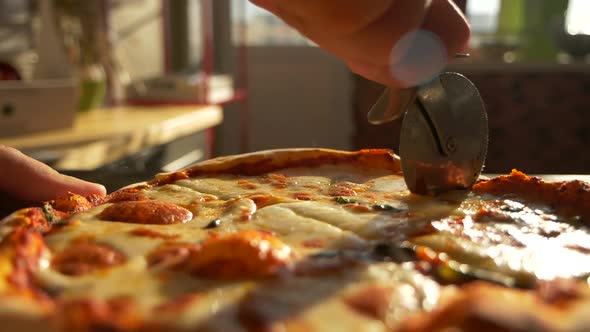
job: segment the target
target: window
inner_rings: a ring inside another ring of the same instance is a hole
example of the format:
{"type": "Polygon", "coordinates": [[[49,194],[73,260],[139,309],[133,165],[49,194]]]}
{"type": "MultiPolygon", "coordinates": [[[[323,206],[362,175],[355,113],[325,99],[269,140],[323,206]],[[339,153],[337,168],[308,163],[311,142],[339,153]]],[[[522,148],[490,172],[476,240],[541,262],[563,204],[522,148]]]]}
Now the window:
{"type": "Polygon", "coordinates": [[[590,35],[590,19],[587,14],[590,13],[590,1],[586,0],[569,0],[569,5],[568,9],[566,13],[565,24],[566,31],[570,34],[585,34],[590,35]]]}
{"type": "Polygon", "coordinates": [[[234,42],[238,36],[242,36],[246,45],[251,46],[275,46],[296,45],[309,46],[313,45],[309,40],[274,15],[252,4],[247,0],[232,0],[232,9],[234,36],[234,42]]]}
{"type": "Polygon", "coordinates": [[[467,5],[466,14],[471,25],[472,29],[475,34],[493,34],[496,32],[498,24],[498,15],[500,11],[500,0],[468,0],[467,5]]]}

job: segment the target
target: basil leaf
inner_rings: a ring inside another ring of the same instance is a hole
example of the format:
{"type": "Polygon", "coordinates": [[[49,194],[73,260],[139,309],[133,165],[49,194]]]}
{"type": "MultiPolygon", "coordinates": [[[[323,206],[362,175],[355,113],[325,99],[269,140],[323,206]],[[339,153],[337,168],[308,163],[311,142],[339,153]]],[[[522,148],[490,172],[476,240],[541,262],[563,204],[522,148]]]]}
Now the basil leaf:
{"type": "Polygon", "coordinates": [[[221,224],[221,219],[215,219],[207,224],[207,225],[202,228],[204,229],[213,229],[219,227],[221,224]]]}
{"type": "Polygon", "coordinates": [[[340,204],[344,204],[359,203],[359,202],[353,199],[345,197],[339,196],[334,198],[335,201],[340,204]]]}
{"type": "Polygon", "coordinates": [[[54,226],[55,225],[60,225],[65,224],[69,222],[69,218],[66,218],[62,219],[56,214],[54,209],[53,208],[50,203],[45,203],[42,208],[42,211],[47,220],[49,224],[50,225],[54,226]]]}
{"type": "Polygon", "coordinates": [[[49,223],[49,224],[53,224],[57,222],[59,219],[54,212],[52,207],[49,203],[45,203],[42,208],[44,215],[49,223]]]}

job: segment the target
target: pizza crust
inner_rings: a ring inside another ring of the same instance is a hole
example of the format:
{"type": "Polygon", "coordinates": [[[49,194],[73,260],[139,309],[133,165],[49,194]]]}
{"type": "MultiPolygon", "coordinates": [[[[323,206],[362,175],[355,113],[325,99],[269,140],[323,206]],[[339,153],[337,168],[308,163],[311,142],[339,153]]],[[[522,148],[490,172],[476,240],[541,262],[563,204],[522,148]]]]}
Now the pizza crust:
{"type": "Polygon", "coordinates": [[[399,157],[390,150],[380,149],[367,149],[353,152],[318,148],[293,148],[289,149],[280,149],[268,150],[236,155],[220,157],[204,161],[179,172],[157,174],[151,184],[161,184],[179,176],[185,176],[190,177],[211,174],[231,174],[254,175],[276,171],[281,169],[297,167],[314,167],[331,164],[338,165],[346,164],[355,167],[369,169],[381,169],[396,173],[401,173],[401,165],[399,157]]]}

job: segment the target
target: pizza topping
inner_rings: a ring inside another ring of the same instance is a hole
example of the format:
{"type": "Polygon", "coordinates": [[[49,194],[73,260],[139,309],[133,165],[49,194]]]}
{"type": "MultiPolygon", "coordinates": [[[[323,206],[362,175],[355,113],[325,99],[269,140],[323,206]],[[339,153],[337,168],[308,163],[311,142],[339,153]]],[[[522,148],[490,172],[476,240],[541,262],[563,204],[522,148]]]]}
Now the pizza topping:
{"type": "Polygon", "coordinates": [[[84,197],[70,192],[66,195],[58,198],[54,201],[52,205],[56,210],[64,212],[70,214],[81,212],[93,207],[92,203],[84,197]]]}
{"type": "Polygon", "coordinates": [[[112,204],[102,211],[98,218],[109,221],[117,221],[142,224],[160,224],[164,225],[182,223],[186,222],[191,220],[193,216],[191,212],[186,209],[174,204],[156,201],[127,201],[112,204]]]}
{"type": "Polygon", "coordinates": [[[590,275],[590,256],[587,250],[590,239],[590,231],[559,213],[555,213],[547,205],[539,203],[524,203],[514,195],[499,198],[486,195],[475,195],[467,198],[454,213],[464,215],[444,218],[430,223],[436,232],[411,239],[413,243],[422,244],[440,253],[445,253],[460,266],[468,266],[467,273],[473,275],[473,271],[483,271],[489,276],[491,271],[500,276],[511,278],[521,287],[531,287],[537,280],[549,280],[557,278],[581,278],[590,275]]]}
{"type": "Polygon", "coordinates": [[[251,195],[245,197],[251,200],[255,203],[257,209],[259,209],[272,205],[284,202],[286,200],[285,199],[274,195],[266,194],[259,194],[255,195],[251,195]]]}
{"type": "Polygon", "coordinates": [[[549,205],[556,208],[561,213],[571,216],[581,216],[586,223],[590,223],[590,184],[580,181],[556,182],[553,183],[547,182],[535,177],[530,177],[519,171],[513,170],[510,175],[500,176],[474,184],[473,189],[475,192],[492,194],[497,196],[508,195],[525,198],[524,199],[549,205]]]}
{"type": "Polygon", "coordinates": [[[289,311],[293,311],[289,304],[279,299],[270,292],[262,290],[254,290],[242,298],[238,304],[238,319],[248,332],[255,332],[260,331],[267,332],[273,332],[278,329],[274,325],[280,322],[282,317],[288,317],[294,315],[289,311]]]}
{"type": "Polygon", "coordinates": [[[96,243],[79,243],[71,246],[54,256],[51,263],[54,269],[64,274],[72,276],[78,276],[94,272],[98,270],[103,270],[115,266],[123,264],[126,260],[125,256],[118,251],[108,246],[96,243]]]}
{"type": "Polygon", "coordinates": [[[222,221],[220,220],[222,219],[215,219],[208,223],[203,229],[212,229],[216,228],[220,226],[222,221]]]}
{"type": "Polygon", "coordinates": [[[195,204],[211,202],[219,199],[218,198],[218,197],[213,195],[205,194],[201,194],[201,195],[190,202],[189,205],[195,205],[195,204]]]}
{"type": "Polygon", "coordinates": [[[78,244],[95,242],[96,240],[96,235],[94,234],[82,234],[74,238],[69,242],[72,244],[78,244]]]}
{"type": "MultiPolygon", "coordinates": [[[[339,248],[358,248],[363,246],[365,242],[362,238],[350,231],[341,228],[341,225],[353,227],[358,227],[359,222],[354,216],[359,214],[352,213],[338,206],[323,205],[317,202],[303,202],[286,203],[270,206],[259,210],[253,215],[252,224],[255,228],[271,231],[277,234],[288,243],[300,243],[306,239],[322,237],[326,242],[327,246],[331,246],[339,248]]],[[[366,215],[367,222],[372,216],[366,215]]]]}
{"type": "Polygon", "coordinates": [[[377,204],[369,205],[371,204],[366,204],[357,199],[355,199],[348,197],[338,196],[333,199],[338,203],[345,205],[349,208],[353,209],[359,212],[384,211],[390,212],[394,213],[407,212],[407,209],[402,209],[394,206],[390,204],[377,204]]]}
{"type": "Polygon", "coordinates": [[[59,219],[54,212],[54,210],[52,206],[48,203],[45,203],[42,209],[44,215],[46,219],[49,224],[53,224],[59,220],[59,219]]]}
{"type": "Polygon", "coordinates": [[[253,215],[257,210],[257,206],[253,200],[246,198],[237,197],[237,199],[231,200],[226,203],[226,207],[222,215],[218,218],[222,220],[222,221],[227,219],[233,222],[246,222],[250,221],[253,215]]]}
{"type": "Polygon", "coordinates": [[[150,199],[145,194],[132,190],[120,190],[112,193],[108,195],[105,199],[105,203],[110,203],[128,201],[144,201],[150,199]]]}
{"type": "Polygon", "coordinates": [[[39,293],[34,286],[33,272],[39,269],[48,250],[40,233],[36,231],[32,231],[23,227],[14,230],[3,238],[0,244],[0,293],[17,293],[25,296],[36,297],[39,293]]]}
{"type": "Polygon", "coordinates": [[[157,175],[155,179],[149,183],[149,186],[163,186],[187,179],[189,178],[189,174],[187,171],[183,170],[182,171],[178,171],[176,172],[158,175],[157,175]]]}
{"type": "Polygon", "coordinates": [[[357,191],[354,189],[342,183],[336,183],[338,184],[332,185],[329,189],[329,195],[332,196],[357,196],[357,191]]]}
{"type": "Polygon", "coordinates": [[[367,263],[367,258],[360,256],[358,252],[350,251],[327,250],[316,254],[311,255],[302,260],[297,262],[295,266],[295,274],[299,276],[317,276],[328,275],[341,272],[367,263]]]}
{"type": "Polygon", "coordinates": [[[156,306],[153,310],[155,314],[164,314],[171,313],[169,314],[179,313],[202,298],[202,294],[198,293],[190,293],[188,294],[184,294],[177,297],[171,299],[161,304],[156,306]]]}
{"type": "Polygon", "coordinates": [[[202,243],[200,249],[189,257],[185,268],[196,276],[211,278],[230,279],[241,279],[258,278],[271,276],[288,267],[292,254],[290,247],[283,243],[277,238],[268,233],[248,230],[232,234],[211,238],[202,243]]]}
{"type": "Polygon", "coordinates": [[[587,330],[587,303],[576,306],[572,303],[573,310],[567,311],[561,307],[541,302],[535,293],[480,282],[476,282],[465,286],[432,312],[420,315],[415,315],[404,321],[396,330],[402,332],[458,331],[501,331],[511,332],[534,331],[582,331],[587,330]]]}
{"type": "Polygon", "coordinates": [[[437,232],[437,229],[435,228],[430,220],[401,220],[394,223],[387,225],[384,230],[384,234],[387,238],[396,243],[401,243],[411,238],[432,234],[437,232]]]}
{"type": "Polygon", "coordinates": [[[339,204],[355,204],[359,203],[357,200],[346,197],[340,196],[338,196],[333,199],[339,204]]]}
{"type": "Polygon", "coordinates": [[[362,212],[364,213],[373,211],[370,207],[366,205],[356,204],[345,204],[344,207],[355,212],[362,212]]]}
{"type": "Polygon", "coordinates": [[[540,281],[537,287],[537,294],[544,302],[558,306],[563,306],[572,301],[580,299],[583,295],[582,290],[582,286],[578,280],[558,278],[550,281],[540,281]]]}
{"type": "Polygon", "coordinates": [[[378,205],[373,205],[372,208],[373,209],[377,211],[400,212],[402,212],[406,211],[406,210],[398,208],[392,205],[388,204],[376,204],[378,205]]]}
{"type": "Polygon", "coordinates": [[[153,238],[157,238],[169,240],[175,239],[181,236],[178,234],[170,234],[159,232],[153,229],[147,228],[136,228],[128,233],[135,236],[139,236],[153,238]]]}
{"type": "MultiPolygon", "coordinates": [[[[494,324],[493,318],[487,317],[478,311],[484,310],[491,306],[478,306],[484,302],[494,303],[496,305],[505,301],[495,302],[491,299],[497,300],[502,295],[510,295],[506,300],[512,302],[515,295],[489,292],[492,290],[485,289],[479,289],[478,285],[464,287],[464,291],[457,296],[452,297],[451,301],[446,302],[432,312],[419,315],[411,316],[400,324],[396,330],[402,332],[419,332],[442,331],[498,331],[505,332],[535,330],[534,328],[522,329],[509,329],[502,325],[494,324]]],[[[494,290],[503,291],[500,287],[493,287],[494,290]]],[[[527,325],[525,321],[523,325],[527,325]]]]}
{"type": "Polygon", "coordinates": [[[28,208],[15,212],[2,221],[2,226],[16,229],[19,228],[24,228],[45,233],[51,229],[51,225],[48,218],[60,219],[63,214],[53,214],[49,216],[45,213],[44,208],[35,207],[33,208],[28,208]]]}
{"type": "Polygon", "coordinates": [[[240,188],[248,190],[254,190],[259,188],[259,185],[249,180],[242,179],[237,181],[237,183],[240,188]]]}
{"type": "MultiPolygon", "coordinates": [[[[202,167],[161,177],[178,183],[157,187],[152,184],[114,193],[103,200],[87,199],[87,204],[75,197],[36,210],[22,226],[33,225],[37,239],[20,239],[38,250],[24,251],[19,260],[2,260],[11,247],[0,245],[0,284],[7,282],[10,289],[30,287],[38,280],[47,289],[59,289],[53,295],[58,307],[60,327],[76,330],[145,330],[135,301],[125,297],[108,298],[129,290],[151,314],[166,313],[170,328],[240,328],[230,319],[236,316],[248,330],[320,330],[327,325],[357,330],[370,324],[378,329],[391,329],[409,313],[433,309],[439,295],[439,285],[430,278],[434,275],[440,283],[462,286],[444,287],[465,296],[446,307],[422,320],[422,325],[403,324],[401,331],[432,331],[444,329],[493,330],[532,330],[545,328],[542,311],[569,308],[586,298],[586,279],[590,272],[590,233],[585,226],[584,203],[552,195],[528,196],[483,187],[482,194],[431,198],[409,195],[403,184],[394,155],[377,151],[367,159],[366,152],[345,157],[319,156],[302,161],[282,161],[283,165],[320,167],[283,170],[268,155],[257,163],[202,167]],[[44,260],[42,233],[66,219],[56,210],[59,204],[66,211],[96,206],[98,202],[108,204],[77,216],[67,225],[53,228],[59,237],[47,239],[54,250],[53,269],[41,270],[42,279],[31,279],[44,260]],[[525,302],[536,305],[517,313],[526,315],[515,323],[504,318],[519,310],[519,295],[526,294],[525,302]],[[170,226],[124,225],[107,221],[163,225],[184,223],[195,218],[192,224],[170,226]],[[532,289],[525,292],[490,287],[491,283],[532,289]],[[462,290],[479,281],[489,287],[489,291],[462,290]],[[76,280],[60,275],[53,270],[72,276],[101,272],[76,280]],[[363,171],[327,164],[352,163],[363,171]],[[178,243],[180,237],[194,241],[210,236],[201,243],[178,243]],[[387,173],[375,179],[384,170],[374,171],[373,165],[386,165],[387,173]],[[187,179],[195,174],[218,174],[212,177],[187,179]],[[295,255],[286,243],[296,245],[300,255],[295,255]],[[103,243],[112,243],[115,248],[125,248],[125,255],[103,243]],[[257,177],[222,174],[228,171],[257,177]],[[496,314],[506,301],[506,313],[496,314]],[[261,283],[247,279],[272,278],[261,283]],[[107,274],[110,267],[126,264],[107,274]],[[96,221],[96,210],[104,221],[96,221]],[[150,269],[145,271],[144,256],[150,269]],[[268,171],[285,173],[264,175],[268,171]],[[64,243],[71,246],[60,252],[64,243]],[[92,294],[98,298],[78,297],[92,294]]],[[[558,189],[568,193],[573,187],[563,186],[558,189]]],[[[0,236],[7,234],[6,229],[0,227],[0,236]]]]}
{"type": "Polygon", "coordinates": [[[416,261],[416,253],[413,248],[392,243],[377,243],[373,248],[373,254],[376,259],[382,261],[390,261],[400,263],[412,261],[416,261]]]}
{"type": "MultiPolygon", "coordinates": [[[[315,322],[307,320],[302,314],[324,299],[329,298],[350,282],[347,278],[340,279],[336,278],[326,280],[299,278],[287,278],[274,280],[263,287],[255,287],[239,300],[237,311],[239,321],[248,332],[274,331],[322,331],[316,327],[315,322]],[[309,321],[311,326],[304,324],[309,321]]],[[[334,316],[320,315],[321,319],[328,320],[326,326],[334,326],[337,322],[329,320],[334,316]]]]}
{"type": "Polygon", "coordinates": [[[130,331],[135,330],[140,326],[142,318],[138,312],[137,307],[131,298],[127,297],[116,297],[108,300],[88,299],[76,299],[63,301],[59,307],[60,311],[57,316],[59,319],[59,325],[63,327],[65,331],[87,331],[91,330],[110,331],[130,331]]]}
{"type": "Polygon", "coordinates": [[[293,194],[293,197],[298,200],[309,201],[314,200],[313,196],[311,193],[303,192],[298,192],[293,194]]]}
{"type": "MultiPolygon", "coordinates": [[[[448,258],[446,262],[432,262],[444,267],[443,271],[449,275],[461,275],[466,278],[458,279],[481,279],[512,286],[529,288],[534,286],[537,280],[550,280],[558,277],[567,278],[581,278],[590,274],[590,256],[582,250],[576,250],[577,246],[582,246],[590,240],[590,233],[586,230],[573,228],[570,224],[544,216],[542,211],[526,207],[518,212],[505,211],[501,216],[509,213],[509,218],[494,216],[490,218],[476,217],[476,223],[470,214],[462,218],[460,223],[454,218],[447,218],[431,223],[437,232],[412,238],[411,242],[432,249],[437,255],[444,254],[448,258]]],[[[498,213],[496,202],[492,202],[491,208],[486,206],[486,201],[481,201],[482,208],[497,210],[493,213],[498,213]]],[[[481,216],[481,208],[473,215],[481,216]]],[[[458,278],[447,278],[453,281],[458,278]]]]}
{"type": "Polygon", "coordinates": [[[302,242],[302,246],[306,248],[322,248],[326,246],[326,242],[324,239],[315,237],[317,238],[314,238],[308,239],[302,242]]]}
{"type": "Polygon", "coordinates": [[[200,246],[196,244],[190,244],[176,243],[174,244],[167,244],[158,248],[150,253],[147,257],[148,265],[151,267],[166,268],[175,269],[181,266],[189,257],[191,255],[198,252],[200,248],[200,246]]]}
{"type": "Polygon", "coordinates": [[[260,178],[260,182],[269,184],[273,187],[277,189],[283,189],[287,188],[289,181],[289,179],[286,175],[282,174],[270,173],[260,178]]]}

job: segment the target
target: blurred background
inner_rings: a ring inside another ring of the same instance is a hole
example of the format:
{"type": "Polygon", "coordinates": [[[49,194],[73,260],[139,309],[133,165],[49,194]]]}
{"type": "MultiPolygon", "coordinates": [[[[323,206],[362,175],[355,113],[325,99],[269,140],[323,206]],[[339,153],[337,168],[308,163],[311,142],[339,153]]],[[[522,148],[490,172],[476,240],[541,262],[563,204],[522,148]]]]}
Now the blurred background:
{"type": "MultiPolygon", "coordinates": [[[[157,172],[175,170],[205,158],[264,149],[292,147],[324,147],[341,149],[386,148],[397,150],[400,121],[378,126],[367,124],[366,114],[384,87],[352,74],[342,62],[324,52],[277,18],[243,0],[0,0],[0,144],[14,146],[66,173],[105,183],[111,189],[146,178],[157,172]]],[[[490,144],[485,172],[500,173],[515,168],[531,173],[590,174],[590,18],[590,0],[457,0],[473,28],[469,49],[471,57],[451,63],[446,70],[463,73],[478,86],[488,110],[490,129],[490,144]]]]}

